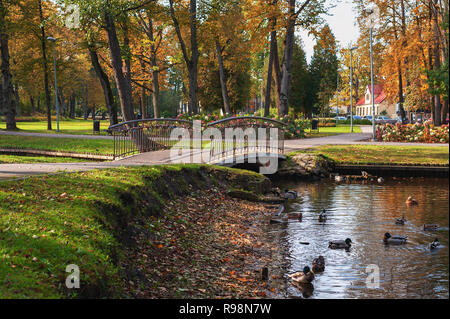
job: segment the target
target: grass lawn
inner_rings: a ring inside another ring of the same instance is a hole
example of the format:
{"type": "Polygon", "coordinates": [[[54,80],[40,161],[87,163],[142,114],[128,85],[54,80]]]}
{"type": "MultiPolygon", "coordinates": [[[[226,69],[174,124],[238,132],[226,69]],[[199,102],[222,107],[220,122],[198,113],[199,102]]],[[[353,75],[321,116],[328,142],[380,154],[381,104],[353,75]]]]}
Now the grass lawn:
{"type": "MultiPolygon", "coordinates": [[[[60,130],[59,134],[72,134],[93,135],[93,120],[88,120],[77,119],[73,120],[60,120],[60,130]]],[[[47,128],[47,121],[37,121],[35,122],[17,122],[17,126],[19,130],[26,132],[46,133],[57,134],[56,129],[57,125],[56,121],[52,121],[52,129],[54,130],[48,131],[47,128]]],[[[109,121],[100,121],[100,135],[108,135],[105,131],[109,126],[109,121]]],[[[0,129],[6,129],[6,122],[0,122],[0,129]]]]}
{"type": "Polygon", "coordinates": [[[112,139],[92,139],[70,138],[33,137],[29,136],[18,136],[0,135],[0,147],[9,148],[18,148],[35,149],[57,151],[62,151],[82,153],[90,153],[111,154],[113,153],[114,143],[112,139]]]}
{"type": "MultiPolygon", "coordinates": [[[[0,298],[48,298],[75,297],[80,294],[85,296],[94,291],[104,297],[120,297],[123,283],[119,274],[119,261],[124,259],[121,242],[128,220],[140,215],[149,217],[149,222],[141,226],[147,229],[149,247],[155,246],[156,254],[159,249],[152,240],[156,231],[158,236],[165,236],[158,230],[163,206],[167,198],[174,198],[174,191],[189,193],[193,184],[202,185],[202,180],[196,180],[199,168],[204,167],[203,173],[218,181],[224,182],[226,173],[233,182],[239,178],[250,183],[263,178],[259,174],[239,170],[199,165],[164,165],[166,166],[122,168],[46,176],[36,176],[21,180],[0,182],[0,298]],[[76,264],[80,270],[81,289],[69,290],[65,288],[66,268],[70,264],[76,264]],[[168,188],[164,180],[172,181],[172,189],[168,188]],[[215,172],[222,172],[220,176],[215,172]]],[[[191,224],[184,224],[184,218],[178,218],[180,228],[189,229],[191,224]]]]}
{"type": "Polygon", "coordinates": [[[61,157],[57,157],[35,156],[28,156],[8,155],[0,154],[0,164],[12,164],[35,163],[62,163],[83,162],[87,162],[90,160],[73,158],[61,157]]]}
{"type": "MultiPolygon", "coordinates": [[[[315,132],[311,132],[308,130],[306,131],[307,137],[322,137],[335,135],[345,133],[350,133],[350,125],[346,124],[342,124],[335,127],[320,127],[319,129],[319,133],[315,132]]],[[[356,125],[354,125],[353,130],[354,133],[360,133],[362,132],[360,127],[356,125]]]]}
{"type": "Polygon", "coordinates": [[[316,148],[300,152],[311,152],[321,154],[332,159],[338,163],[343,164],[422,164],[449,165],[449,148],[444,146],[440,147],[408,146],[354,145],[327,145],[316,148]]]}

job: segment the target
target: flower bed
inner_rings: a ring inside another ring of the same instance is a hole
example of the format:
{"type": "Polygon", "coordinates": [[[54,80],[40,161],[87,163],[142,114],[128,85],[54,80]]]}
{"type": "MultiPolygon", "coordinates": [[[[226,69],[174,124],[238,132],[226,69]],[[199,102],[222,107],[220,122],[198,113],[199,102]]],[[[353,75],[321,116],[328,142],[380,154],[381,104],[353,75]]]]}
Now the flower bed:
{"type": "Polygon", "coordinates": [[[449,126],[448,124],[436,127],[428,121],[423,124],[418,123],[414,124],[401,125],[400,123],[394,124],[378,125],[376,131],[377,139],[381,141],[400,142],[434,143],[449,143],[449,126]]]}

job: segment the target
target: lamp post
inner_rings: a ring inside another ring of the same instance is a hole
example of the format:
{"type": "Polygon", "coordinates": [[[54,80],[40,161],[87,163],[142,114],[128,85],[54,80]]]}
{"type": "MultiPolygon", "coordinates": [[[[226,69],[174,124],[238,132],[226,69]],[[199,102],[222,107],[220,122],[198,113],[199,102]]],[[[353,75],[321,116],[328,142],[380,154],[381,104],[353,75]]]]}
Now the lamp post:
{"type": "Polygon", "coordinates": [[[55,87],[55,103],[57,115],[57,132],[59,132],[59,114],[58,95],[57,81],[56,66],[55,47],[55,43],[56,39],[52,37],[47,37],[47,41],[48,40],[53,42],[53,51],[54,69],[55,87]]]}
{"type": "Polygon", "coordinates": [[[336,126],[338,125],[339,109],[339,73],[340,71],[338,67],[337,72],[337,95],[336,99],[337,97],[336,104],[337,102],[336,109],[336,126]]]}
{"type": "Polygon", "coordinates": [[[376,139],[375,116],[375,103],[374,84],[373,51],[373,28],[374,20],[378,18],[379,12],[378,6],[373,9],[368,9],[364,10],[366,14],[368,14],[369,18],[370,30],[370,50],[371,72],[371,83],[372,111],[372,119],[373,137],[374,142],[376,139]]]}
{"type": "Polygon", "coordinates": [[[351,106],[350,110],[351,122],[351,133],[353,133],[353,94],[352,90],[353,84],[353,65],[352,61],[353,55],[353,51],[357,49],[359,47],[355,46],[350,49],[351,62],[350,69],[350,96],[351,106]]]}

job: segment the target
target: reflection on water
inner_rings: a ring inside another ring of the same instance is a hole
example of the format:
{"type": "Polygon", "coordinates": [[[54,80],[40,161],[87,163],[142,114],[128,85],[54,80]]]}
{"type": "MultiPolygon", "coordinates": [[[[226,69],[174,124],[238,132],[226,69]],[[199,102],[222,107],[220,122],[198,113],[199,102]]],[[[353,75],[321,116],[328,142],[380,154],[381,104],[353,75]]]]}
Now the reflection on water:
{"type": "Polygon", "coordinates": [[[324,255],[326,264],[325,272],[317,275],[313,283],[314,289],[311,298],[449,298],[448,280],[449,276],[449,240],[448,236],[449,208],[449,179],[434,179],[416,178],[414,179],[391,179],[382,184],[339,184],[329,181],[312,182],[283,185],[283,187],[296,190],[299,194],[299,198],[288,205],[288,211],[299,211],[303,213],[303,221],[268,226],[268,236],[270,240],[277,240],[281,246],[278,266],[285,284],[278,297],[301,297],[302,293],[286,279],[286,274],[303,269],[305,265],[311,266],[311,261],[319,255],[324,255]],[[366,284],[366,266],[376,264],[380,270],[380,289],[367,289],[366,284]],[[402,246],[385,246],[382,241],[385,232],[408,236],[407,244],[402,246]],[[328,240],[343,240],[349,236],[353,243],[350,251],[328,249],[328,240]],[[436,232],[423,232],[424,223],[436,223],[442,227],[436,232]],[[429,251],[429,245],[435,237],[439,238],[443,247],[435,251],[429,251]],[[420,202],[418,206],[406,207],[405,200],[410,194],[420,202]],[[328,221],[319,224],[318,215],[323,207],[328,211],[328,221]],[[407,221],[404,225],[395,225],[395,219],[404,215],[407,221]],[[300,244],[307,241],[310,245],[300,244]]]}

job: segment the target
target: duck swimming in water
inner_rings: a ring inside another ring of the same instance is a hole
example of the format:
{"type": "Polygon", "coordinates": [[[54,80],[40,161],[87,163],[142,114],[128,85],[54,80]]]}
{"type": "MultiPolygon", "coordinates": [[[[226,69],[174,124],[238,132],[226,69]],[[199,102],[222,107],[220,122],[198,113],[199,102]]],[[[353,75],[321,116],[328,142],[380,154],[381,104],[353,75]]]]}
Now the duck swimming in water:
{"type": "Polygon", "coordinates": [[[400,245],[405,244],[407,240],[407,237],[405,236],[395,235],[393,236],[389,233],[385,233],[383,240],[385,244],[400,245]]]}
{"type": "Polygon", "coordinates": [[[294,282],[299,283],[311,283],[314,279],[314,274],[307,265],[303,269],[303,271],[299,271],[292,274],[288,275],[294,282]]]}
{"type": "Polygon", "coordinates": [[[436,239],[430,244],[430,250],[432,250],[438,248],[440,246],[440,242],[439,242],[438,238],[434,238],[436,239]]]}
{"type": "Polygon", "coordinates": [[[323,272],[325,269],[325,260],[323,256],[319,256],[318,258],[313,259],[312,264],[312,269],[314,273],[323,272]]]}
{"type": "Polygon", "coordinates": [[[439,225],[435,224],[424,224],[423,229],[426,231],[434,231],[438,229],[439,227],[439,225]]]}
{"type": "Polygon", "coordinates": [[[350,238],[348,238],[344,240],[330,241],[328,247],[332,249],[348,249],[352,246],[351,245],[352,242],[350,238]]]}
{"type": "Polygon", "coordinates": [[[406,201],[405,203],[408,205],[418,205],[418,201],[415,199],[411,197],[413,196],[409,196],[406,201]]]}
{"type": "Polygon", "coordinates": [[[288,199],[294,199],[298,198],[298,193],[296,191],[290,190],[285,190],[285,192],[282,197],[288,199]]]}
{"type": "Polygon", "coordinates": [[[404,225],[406,221],[406,220],[404,216],[401,217],[403,218],[400,218],[396,219],[396,220],[395,224],[400,225],[404,225]]]}
{"type": "Polygon", "coordinates": [[[325,209],[323,209],[321,213],[320,213],[318,218],[319,222],[325,222],[327,219],[327,217],[325,209]]]}

